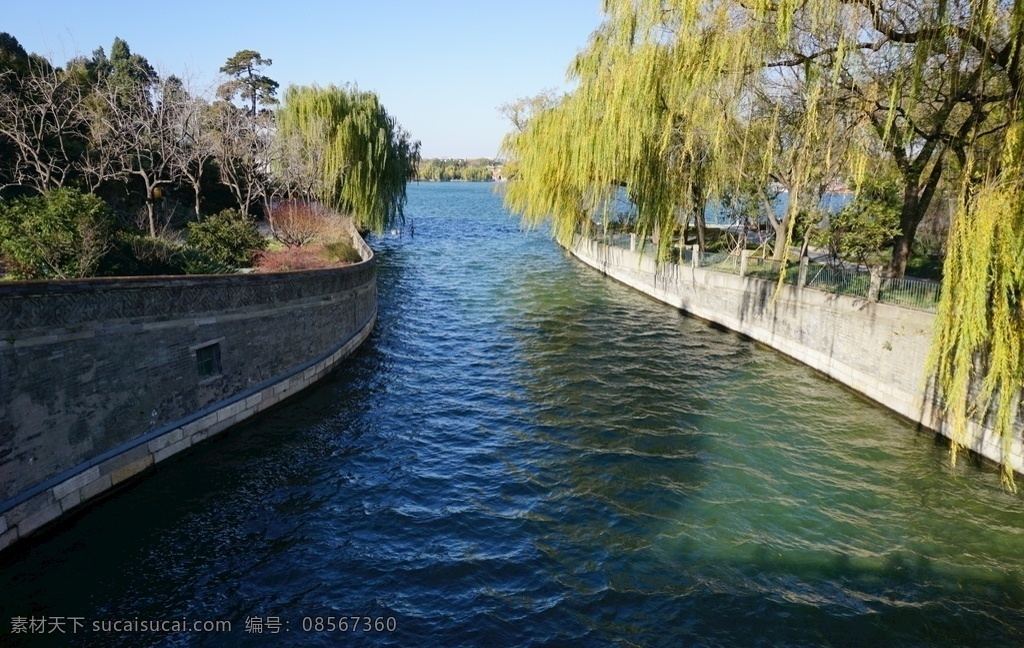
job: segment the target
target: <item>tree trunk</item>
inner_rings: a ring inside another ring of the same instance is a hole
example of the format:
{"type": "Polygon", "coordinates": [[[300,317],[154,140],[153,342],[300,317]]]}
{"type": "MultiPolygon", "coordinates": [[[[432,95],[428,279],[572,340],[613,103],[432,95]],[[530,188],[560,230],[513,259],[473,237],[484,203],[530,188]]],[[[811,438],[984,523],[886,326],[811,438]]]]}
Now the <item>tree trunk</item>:
{"type": "Polygon", "coordinates": [[[693,207],[693,213],[696,226],[698,248],[701,253],[704,253],[706,240],[705,233],[706,226],[705,209],[706,204],[705,187],[702,182],[691,182],[690,188],[693,207]]]}
{"type": "Polygon", "coordinates": [[[798,207],[801,187],[799,183],[795,183],[790,189],[786,210],[783,219],[777,223],[772,223],[775,230],[775,235],[776,243],[773,255],[773,268],[778,268],[785,259],[788,253],[789,244],[788,237],[790,226],[796,216],[796,212],[798,207]]]}
{"type": "Polygon", "coordinates": [[[702,204],[701,207],[695,210],[695,222],[698,248],[701,253],[704,253],[706,246],[706,220],[702,204]]]}
{"type": "Polygon", "coordinates": [[[193,185],[195,196],[194,209],[197,222],[201,219],[201,178],[199,178],[194,181],[193,185]]]}
{"type": "Polygon", "coordinates": [[[149,232],[150,236],[154,238],[156,237],[155,222],[155,206],[151,191],[149,191],[146,202],[148,220],[149,232]]]}
{"type": "Polygon", "coordinates": [[[923,219],[936,192],[943,172],[943,163],[944,151],[940,151],[931,166],[929,173],[922,179],[927,159],[922,152],[911,165],[899,165],[904,184],[904,193],[899,226],[900,230],[894,243],[893,254],[889,267],[892,276],[900,278],[904,276],[911,253],[918,226],[923,219]]]}
{"type": "Polygon", "coordinates": [[[941,170],[941,159],[933,169],[923,187],[919,187],[916,177],[913,182],[907,182],[904,188],[904,198],[900,216],[899,233],[895,240],[889,270],[892,276],[902,278],[905,274],[907,264],[912,253],[912,246],[915,239],[917,229],[926,213],[937,188],[941,170]]]}
{"type": "Polygon", "coordinates": [[[892,276],[901,278],[905,275],[906,267],[912,252],[912,247],[918,225],[923,217],[923,211],[915,187],[907,186],[904,190],[904,199],[900,215],[899,232],[895,239],[889,269],[892,276]]]}
{"type": "Polygon", "coordinates": [[[275,224],[273,212],[273,204],[272,200],[268,198],[264,198],[263,202],[264,208],[264,215],[268,221],[268,225],[271,231],[275,231],[275,224]]]}
{"type": "Polygon", "coordinates": [[[690,221],[690,216],[688,213],[680,224],[680,244],[681,256],[683,250],[685,250],[688,244],[688,233],[690,221]]]}

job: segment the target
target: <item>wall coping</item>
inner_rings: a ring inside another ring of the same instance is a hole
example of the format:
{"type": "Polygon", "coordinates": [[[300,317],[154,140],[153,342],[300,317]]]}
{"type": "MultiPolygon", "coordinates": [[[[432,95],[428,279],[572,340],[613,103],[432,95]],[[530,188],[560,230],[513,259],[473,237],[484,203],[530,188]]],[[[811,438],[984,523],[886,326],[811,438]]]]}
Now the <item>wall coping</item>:
{"type": "Polygon", "coordinates": [[[114,277],[99,277],[52,280],[0,281],[0,297],[28,297],[40,295],[70,294],[123,289],[139,289],[169,287],[203,287],[238,284],[244,285],[270,283],[292,279],[307,279],[356,273],[374,265],[375,259],[371,250],[370,256],[357,263],[337,267],[306,270],[294,270],[263,273],[259,272],[249,272],[229,274],[189,275],[157,275],[114,277]]]}

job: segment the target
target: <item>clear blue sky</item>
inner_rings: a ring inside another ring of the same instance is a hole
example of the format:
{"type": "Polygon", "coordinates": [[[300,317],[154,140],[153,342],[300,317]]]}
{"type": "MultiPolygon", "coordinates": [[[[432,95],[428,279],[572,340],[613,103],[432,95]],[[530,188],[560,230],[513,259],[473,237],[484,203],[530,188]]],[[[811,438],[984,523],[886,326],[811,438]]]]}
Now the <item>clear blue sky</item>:
{"type": "Polygon", "coordinates": [[[26,50],[46,56],[59,66],[75,55],[88,55],[100,45],[108,52],[115,35],[127,41],[133,52],[143,55],[163,74],[191,75],[200,89],[215,86],[223,61],[240,49],[254,49],[274,62],[265,72],[281,84],[357,84],[361,89],[376,91],[387,109],[421,143],[424,157],[495,157],[508,124],[496,111],[500,104],[553,87],[565,87],[565,69],[601,21],[600,0],[386,0],[289,1],[187,0],[161,3],[118,0],[5,0],[0,16],[0,30],[14,35],[26,50]]]}

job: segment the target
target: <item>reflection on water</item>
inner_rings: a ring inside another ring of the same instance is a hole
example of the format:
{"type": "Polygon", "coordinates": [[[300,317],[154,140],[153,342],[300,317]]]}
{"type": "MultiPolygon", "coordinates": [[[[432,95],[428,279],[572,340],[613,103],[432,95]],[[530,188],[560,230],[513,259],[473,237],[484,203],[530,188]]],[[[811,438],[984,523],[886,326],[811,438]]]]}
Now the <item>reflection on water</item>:
{"type": "MultiPolygon", "coordinates": [[[[900,419],[768,350],[686,318],[584,268],[538,232],[523,234],[486,185],[412,185],[408,212],[416,235],[373,240],[379,255],[381,309],[378,328],[368,344],[327,384],[159,469],[147,480],[61,524],[57,531],[0,557],[0,606],[5,616],[80,616],[89,619],[229,619],[235,628],[228,634],[82,634],[67,638],[75,645],[338,645],[338,633],[301,631],[304,616],[349,615],[396,618],[397,631],[362,634],[358,640],[382,645],[628,645],[904,646],[1021,645],[1024,622],[1022,499],[1001,490],[996,472],[964,463],[951,473],[942,447],[900,419]],[[245,633],[246,618],[280,617],[287,630],[273,638],[245,633]]],[[[33,644],[24,637],[2,635],[3,645],[33,644]]]]}

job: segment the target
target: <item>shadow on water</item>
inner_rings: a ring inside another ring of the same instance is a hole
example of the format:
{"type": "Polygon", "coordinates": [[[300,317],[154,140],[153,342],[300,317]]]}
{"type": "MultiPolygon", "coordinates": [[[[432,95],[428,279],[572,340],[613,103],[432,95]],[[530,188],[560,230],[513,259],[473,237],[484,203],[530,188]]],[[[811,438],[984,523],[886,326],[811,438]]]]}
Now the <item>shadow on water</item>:
{"type": "Polygon", "coordinates": [[[357,640],[375,645],[916,646],[1021,645],[1024,615],[1021,497],[1000,490],[997,474],[962,466],[951,474],[943,451],[895,416],[876,409],[808,370],[739,338],[684,318],[574,263],[541,234],[523,235],[491,196],[470,185],[411,187],[409,212],[417,235],[376,239],[381,315],[371,340],[322,386],[164,465],[138,484],[61,523],[43,537],[0,556],[0,645],[330,646],[355,637],[301,631],[304,617],[354,615],[396,618],[395,633],[362,633],[357,640]],[[89,619],[227,619],[234,625],[229,634],[84,633],[60,643],[51,636],[8,635],[14,616],[80,616],[89,619]],[[245,619],[279,617],[289,630],[273,637],[245,633],[245,619]]]}

